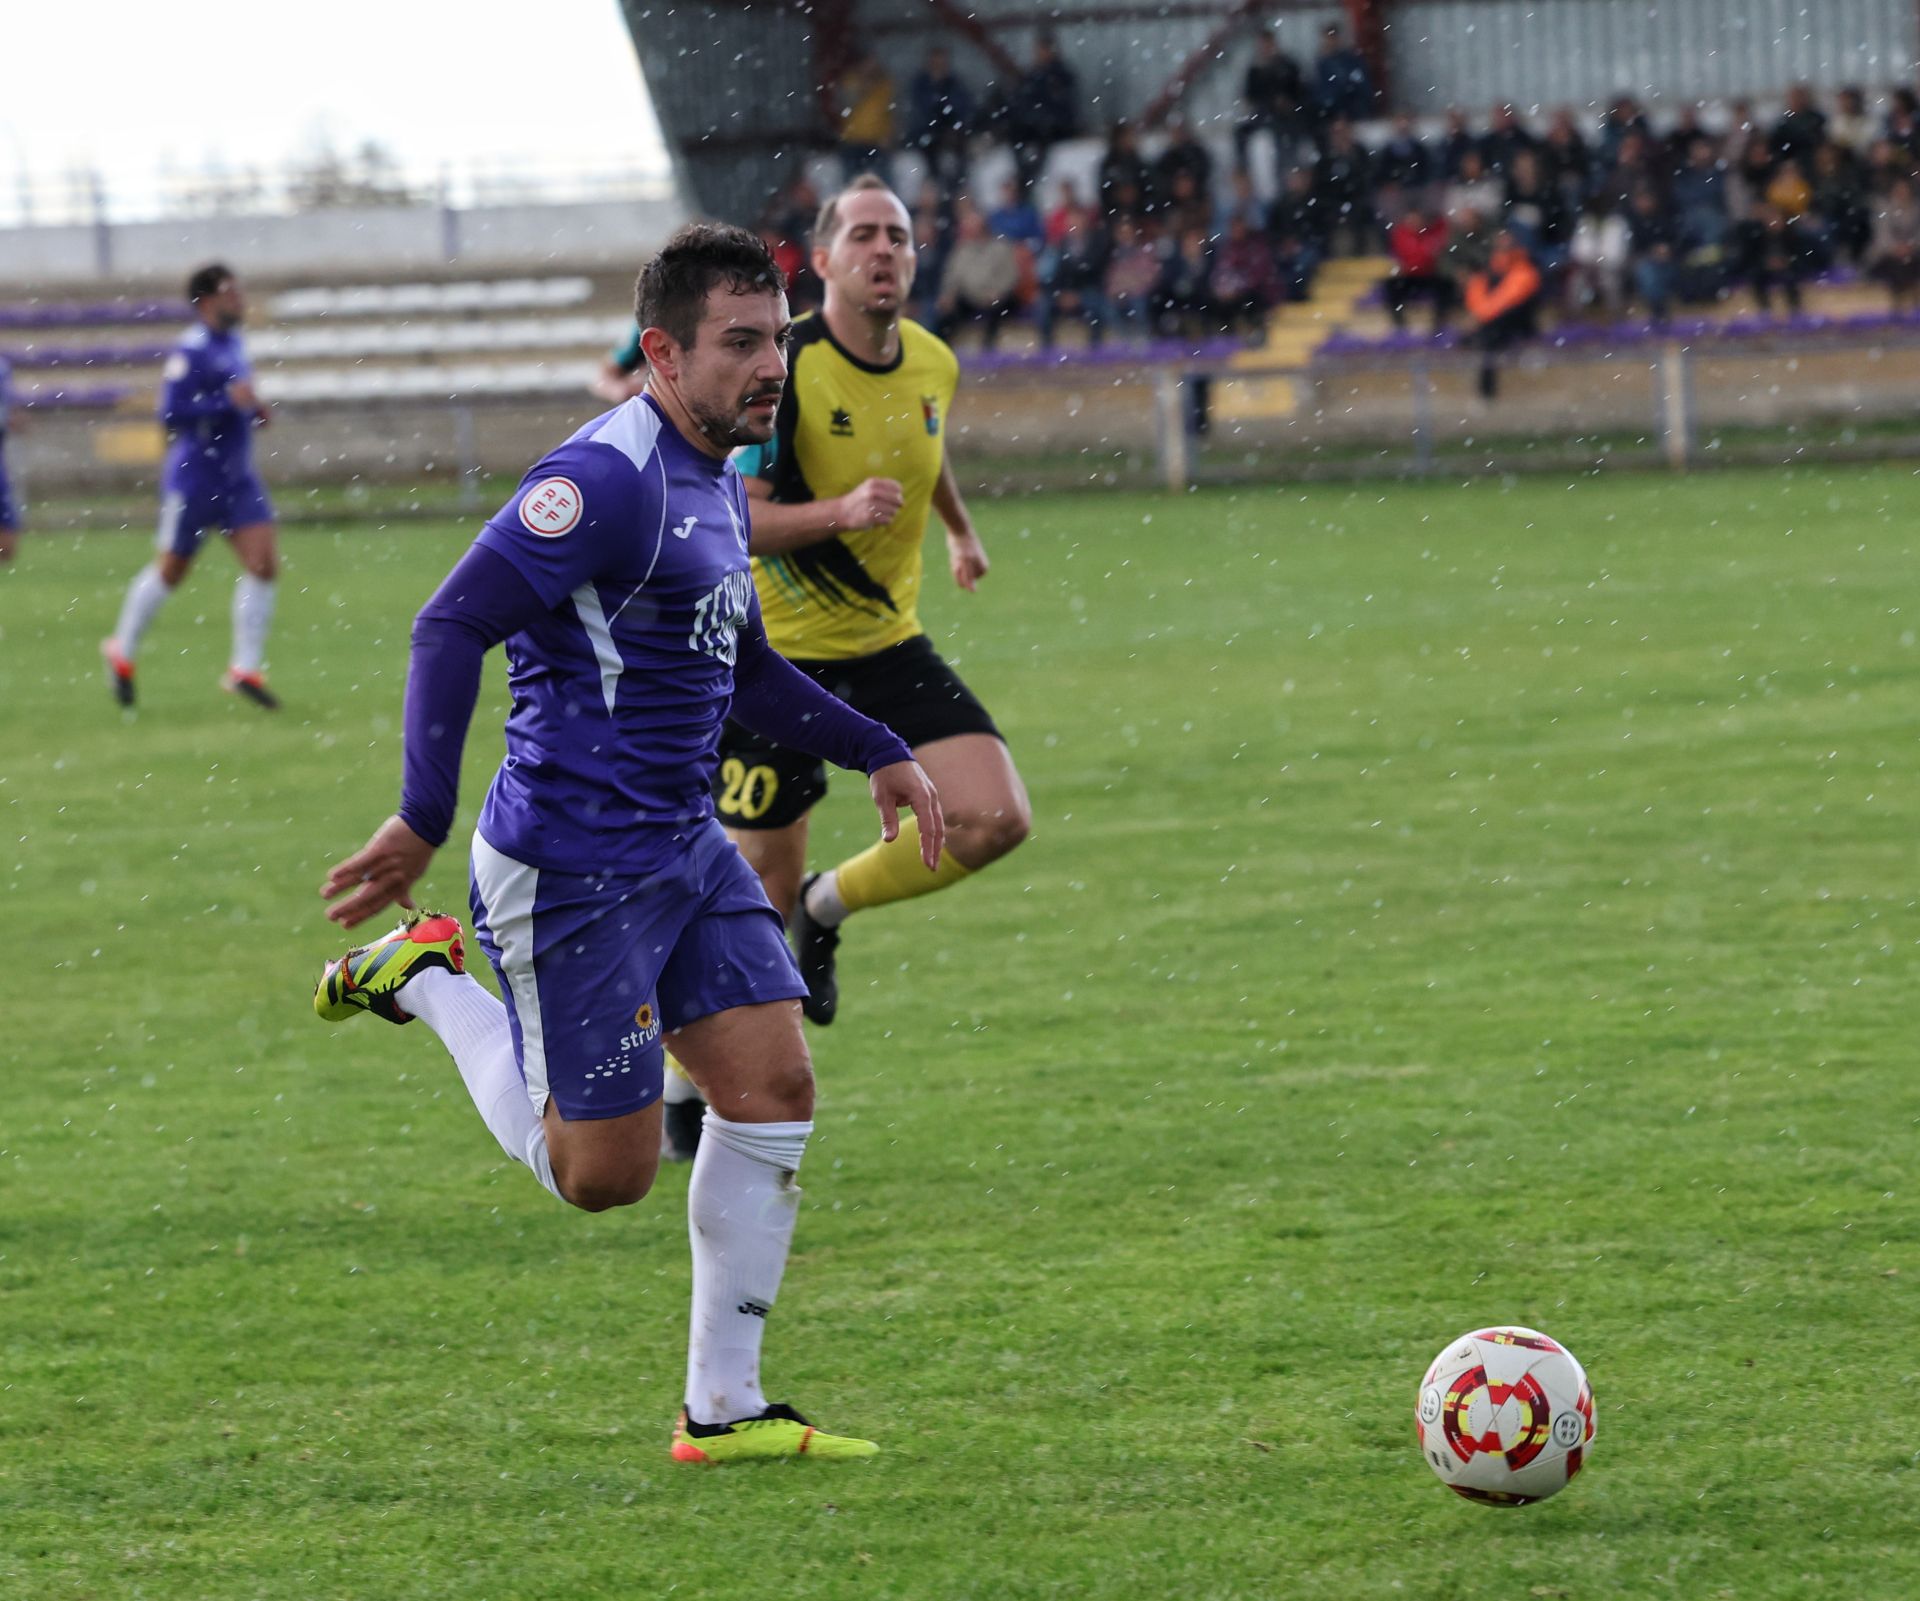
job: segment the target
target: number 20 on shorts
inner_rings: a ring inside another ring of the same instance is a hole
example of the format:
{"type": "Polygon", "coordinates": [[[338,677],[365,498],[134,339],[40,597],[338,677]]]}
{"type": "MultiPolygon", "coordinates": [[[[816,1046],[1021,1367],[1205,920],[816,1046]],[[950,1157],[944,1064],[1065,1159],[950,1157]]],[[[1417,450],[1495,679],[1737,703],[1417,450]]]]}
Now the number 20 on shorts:
{"type": "Polygon", "coordinates": [[[728,757],[722,764],[720,771],[723,787],[718,807],[722,813],[751,821],[763,816],[773,803],[778,791],[778,776],[772,766],[760,765],[749,768],[737,758],[728,757]]]}

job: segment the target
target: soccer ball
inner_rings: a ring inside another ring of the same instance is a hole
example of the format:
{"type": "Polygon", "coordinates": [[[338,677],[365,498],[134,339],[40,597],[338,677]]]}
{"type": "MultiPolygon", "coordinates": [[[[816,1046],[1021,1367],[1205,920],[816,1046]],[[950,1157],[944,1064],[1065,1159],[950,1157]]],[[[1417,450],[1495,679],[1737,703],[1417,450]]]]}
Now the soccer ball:
{"type": "Polygon", "coordinates": [[[1444,1484],[1463,1497],[1488,1504],[1518,1506],[1548,1498],[1563,1489],[1584,1464],[1595,1435],[1593,1394],[1581,1364],[1562,1345],[1538,1332],[1517,1325],[1479,1329],[1452,1340],[1433,1361],[1421,1383],[1416,1410],[1416,1430],[1423,1458],[1444,1484]]]}

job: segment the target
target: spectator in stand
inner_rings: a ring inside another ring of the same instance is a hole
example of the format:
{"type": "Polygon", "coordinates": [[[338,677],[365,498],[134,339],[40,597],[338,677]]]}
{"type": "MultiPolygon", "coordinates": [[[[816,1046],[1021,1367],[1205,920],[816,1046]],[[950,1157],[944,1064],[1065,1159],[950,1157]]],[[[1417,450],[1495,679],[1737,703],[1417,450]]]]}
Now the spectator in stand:
{"type": "Polygon", "coordinates": [[[1031,190],[1053,146],[1078,134],[1080,123],[1078,79],[1061,55],[1053,35],[1043,30],[1035,36],[1033,64],[1020,78],[1003,110],[1004,130],[1015,161],[1016,171],[1023,194],[1031,190]]]}
{"type": "Polygon", "coordinates": [[[1037,209],[1025,196],[1016,181],[1010,179],[1002,184],[998,204],[986,217],[991,232],[1029,251],[1036,258],[1045,246],[1045,231],[1037,209]]]}
{"type": "Polygon", "coordinates": [[[1158,209],[1172,205],[1176,183],[1182,175],[1190,177],[1203,204],[1207,202],[1212,187],[1213,157],[1193,134],[1190,126],[1183,118],[1173,117],[1166,123],[1167,143],[1153,165],[1149,190],[1158,209]]]}
{"type": "Polygon", "coordinates": [[[887,180],[895,137],[895,83],[872,52],[862,49],[855,56],[834,86],[839,118],[837,136],[844,182],[863,172],[872,171],[887,180]]]}
{"type": "Polygon", "coordinates": [[[1763,196],[1772,182],[1778,166],[1768,139],[1762,132],[1750,133],[1740,148],[1732,168],[1732,174],[1745,204],[1749,206],[1763,196]]]}
{"type": "Polygon", "coordinates": [[[1894,313],[1911,311],[1920,285],[1920,206],[1912,179],[1902,177],[1895,180],[1876,216],[1868,260],[1868,274],[1888,289],[1894,313]]]}
{"type": "Polygon", "coordinates": [[[1316,118],[1323,126],[1339,119],[1360,120],[1373,115],[1375,91],[1365,59],[1357,49],[1345,42],[1341,29],[1330,23],[1322,29],[1322,49],[1315,62],[1309,93],[1316,118]]]}
{"type": "Polygon", "coordinates": [[[1443,131],[1438,144],[1438,179],[1449,183],[1457,180],[1467,155],[1480,156],[1479,141],[1469,125],[1465,112],[1457,106],[1449,106],[1444,115],[1443,131]]]}
{"type": "Polygon", "coordinates": [[[1816,149],[1813,159],[1811,211],[1823,233],[1828,254],[1835,261],[1843,259],[1857,266],[1864,259],[1872,239],[1872,216],[1864,171],[1846,146],[1831,141],[1816,149]]]}
{"type": "MultiPolygon", "coordinates": [[[[807,265],[807,252],[800,242],[781,233],[768,221],[756,231],[790,286],[796,282],[807,265]]],[[[789,300],[793,309],[813,309],[811,304],[798,301],[790,287],[789,300]]],[[[644,362],[636,360],[635,369],[640,381],[645,382],[644,362]]],[[[625,399],[641,391],[635,386],[620,398],[625,399]]],[[[637,343],[633,347],[636,358],[640,355],[637,343]]],[[[600,394],[606,391],[595,389],[600,394]]]]}
{"type": "Polygon", "coordinates": [[[1238,169],[1229,175],[1226,191],[1220,198],[1214,214],[1212,231],[1217,236],[1224,236],[1235,219],[1243,220],[1255,234],[1264,234],[1267,220],[1267,206],[1257,195],[1250,172],[1238,169]]]}
{"type": "Polygon", "coordinates": [[[1445,217],[1412,205],[1389,230],[1388,245],[1394,268],[1382,285],[1386,306],[1396,328],[1405,327],[1407,306],[1416,301],[1426,301],[1431,309],[1433,332],[1440,333],[1458,300],[1458,289],[1448,269],[1446,258],[1450,235],[1445,217]]]}
{"type": "Polygon", "coordinates": [[[1760,130],[1751,102],[1743,97],[1728,103],[1728,125],[1719,154],[1723,163],[1730,169],[1736,166],[1748,140],[1760,130]]]}
{"type": "Polygon", "coordinates": [[[780,241],[777,253],[784,266],[787,261],[798,260],[797,273],[789,273],[788,292],[790,302],[797,308],[811,309],[821,304],[821,286],[811,267],[809,245],[821,201],[812,183],[802,174],[773,200],[759,230],[763,239],[780,241]]]}
{"type": "Polygon", "coordinates": [[[1487,268],[1470,276],[1465,289],[1465,305],[1474,325],[1472,343],[1483,353],[1477,388],[1482,398],[1490,402],[1498,392],[1498,356],[1537,332],[1537,315],[1543,289],[1542,275],[1511,231],[1503,229],[1496,235],[1487,268]]]}
{"type": "Polygon", "coordinates": [[[1831,142],[1844,148],[1857,160],[1863,161],[1878,132],[1874,119],[1866,111],[1863,91],[1857,87],[1845,87],[1838,92],[1835,111],[1828,124],[1827,135],[1831,142]]]}
{"type": "Polygon", "coordinates": [[[1255,333],[1264,328],[1269,314],[1281,299],[1282,289],[1275,267],[1273,253],[1262,231],[1251,225],[1244,213],[1230,215],[1214,254],[1210,295],[1225,330],[1243,325],[1255,333]]]}
{"type": "Polygon", "coordinates": [[[937,45],[927,51],[921,67],[908,86],[908,144],[922,155],[929,180],[940,190],[943,200],[950,200],[965,183],[969,139],[977,110],[972,92],[953,68],[949,51],[937,45]]]}
{"type": "Polygon", "coordinates": [[[1402,111],[1394,116],[1388,136],[1373,153],[1376,178],[1381,185],[1393,183],[1410,192],[1423,190],[1432,176],[1432,157],[1418,136],[1412,116],[1402,111]]]}
{"type": "Polygon", "coordinates": [[[1920,154],[1920,98],[1912,89],[1902,86],[1894,90],[1889,98],[1889,107],[1886,117],[1886,136],[1908,151],[1920,154]]]}
{"type": "Polygon", "coordinates": [[[1631,272],[1636,295],[1646,307],[1651,322],[1663,326],[1670,316],[1679,270],[1679,242],[1675,222],[1656,192],[1649,188],[1635,191],[1626,214],[1631,272]]]}
{"type": "Polygon", "coordinates": [[[1208,337],[1219,328],[1211,296],[1212,262],[1206,234],[1201,228],[1189,228],[1174,236],[1171,246],[1164,252],[1152,292],[1154,322],[1161,335],[1192,340],[1208,337]]]}
{"type": "Polygon", "coordinates": [[[1252,58],[1243,77],[1241,95],[1242,118],[1233,134],[1236,170],[1247,171],[1249,143],[1258,134],[1265,132],[1273,143],[1276,168],[1287,165],[1308,127],[1305,80],[1299,63],[1283,51],[1274,35],[1263,27],[1255,34],[1252,58]]]}
{"type": "Polygon", "coordinates": [[[1796,222],[1807,215],[1814,199],[1812,185],[1799,161],[1785,161],[1778,166],[1762,192],[1765,201],[1796,222]]]}
{"type": "Polygon", "coordinates": [[[1269,209],[1268,230],[1277,243],[1283,237],[1290,238],[1310,253],[1314,267],[1326,256],[1329,231],[1327,219],[1314,187],[1312,170],[1297,166],[1286,173],[1281,191],[1269,209]]]}
{"type": "Polygon", "coordinates": [[[1044,244],[1050,248],[1058,244],[1071,224],[1078,219],[1085,209],[1077,188],[1071,182],[1062,180],[1056,187],[1054,204],[1044,219],[1044,244]]]}
{"type": "Polygon", "coordinates": [[[1161,230],[1171,238],[1190,228],[1199,228],[1203,233],[1210,231],[1212,223],[1212,207],[1206,192],[1197,182],[1192,172],[1182,168],[1174,173],[1170,193],[1155,207],[1154,218],[1161,230]]]}
{"type": "Polygon", "coordinates": [[[1496,174],[1505,174],[1516,156],[1523,151],[1531,152],[1537,149],[1538,141],[1520,122],[1513,106],[1505,101],[1493,106],[1487,133],[1480,138],[1478,149],[1488,168],[1496,174]]]}
{"type": "Polygon", "coordinates": [[[1630,136],[1637,135],[1651,146],[1652,131],[1643,111],[1631,96],[1622,95],[1617,98],[1602,118],[1596,158],[1601,169],[1610,169],[1620,164],[1621,147],[1630,136]]]}
{"type": "Polygon", "coordinates": [[[1563,108],[1554,113],[1541,148],[1543,168],[1549,179],[1576,207],[1583,205],[1594,180],[1593,154],[1578,128],[1570,111],[1563,108]]]}
{"type": "Polygon", "coordinates": [[[1664,197],[1668,176],[1660,148],[1649,135],[1637,129],[1629,129],[1615,145],[1613,158],[1597,179],[1594,189],[1609,206],[1622,211],[1630,207],[1634,193],[1643,188],[1650,188],[1664,197]]]}
{"type": "Polygon", "coordinates": [[[962,327],[975,322],[982,324],[982,349],[992,350],[1001,324],[1017,312],[1022,268],[1014,245],[990,232],[985,219],[973,204],[962,197],[954,206],[954,240],[943,269],[937,302],[936,335],[950,344],[962,327]]]}
{"type": "Polygon", "coordinates": [[[1729,176],[1710,136],[1697,134],[1688,152],[1686,163],[1674,178],[1670,194],[1680,249],[1688,255],[1724,249],[1731,231],[1731,214],[1728,197],[1729,176]]]}
{"type": "Polygon", "coordinates": [[[1803,227],[1777,206],[1761,200],[1740,230],[1741,251],[1739,275],[1752,289],[1761,312],[1771,312],[1773,290],[1781,290],[1789,313],[1798,313],[1801,307],[1801,284],[1814,273],[1817,262],[1816,246],[1803,227]]]}
{"type": "Polygon", "coordinates": [[[1868,188],[1875,195],[1886,195],[1897,181],[1916,176],[1916,161],[1912,154],[1884,137],[1874,141],[1867,154],[1868,188]]]}
{"type": "Polygon", "coordinates": [[[1483,158],[1475,149],[1463,155],[1458,175],[1444,190],[1442,200],[1443,211],[1458,227],[1460,218],[1470,213],[1482,217],[1498,214],[1505,199],[1502,185],[1487,172],[1483,158]]]}
{"type": "Polygon", "coordinates": [[[1681,105],[1666,133],[1656,139],[1657,153],[1667,179],[1676,176],[1688,163],[1692,146],[1695,140],[1705,136],[1705,131],[1700,125],[1696,106],[1689,102],[1681,105]]]}
{"type": "Polygon", "coordinates": [[[1314,196],[1323,218],[1330,250],[1336,241],[1344,243],[1348,254],[1358,255],[1377,247],[1379,232],[1373,208],[1374,182],[1370,157],[1354,136],[1350,122],[1338,118],[1328,125],[1322,154],[1314,166],[1312,180],[1314,196]]]}
{"type": "Polygon", "coordinates": [[[1539,155],[1531,148],[1516,149],[1507,170],[1503,210],[1506,226],[1516,233],[1544,273],[1551,279],[1560,272],[1567,259],[1578,214],[1563,192],[1547,181],[1539,155]]]}
{"type": "Polygon", "coordinates": [[[1826,142],[1826,117],[1815,104],[1811,89],[1803,83],[1788,90],[1784,112],[1771,129],[1770,144],[1775,156],[1783,162],[1809,163],[1815,150],[1826,142]]]}
{"type": "Polygon", "coordinates": [[[922,186],[913,210],[913,236],[916,254],[915,286],[916,320],[931,328],[938,319],[938,295],[952,241],[951,209],[946,199],[932,182],[922,186]]]}
{"type": "Polygon", "coordinates": [[[1126,215],[1138,219],[1145,212],[1150,182],[1149,169],[1139,150],[1136,130],[1129,122],[1113,123],[1098,172],[1098,206],[1110,226],[1117,215],[1126,215]]]}
{"type": "Polygon", "coordinates": [[[1113,243],[1104,280],[1105,296],[1113,324],[1131,337],[1144,338],[1151,329],[1153,291],[1161,270],[1159,252],[1140,222],[1122,215],[1112,226],[1113,243]]]}
{"type": "Polygon", "coordinates": [[[1087,208],[1075,204],[1064,213],[1059,233],[1039,260],[1038,332],[1042,348],[1051,348],[1058,322],[1063,318],[1077,319],[1087,326],[1089,347],[1099,347],[1109,315],[1103,286],[1112,246],[1098,218],[1087,208]]]}
{"type": "Polygon", "coordinates": [[[1631,263],[1631,241],[1626,219],[1596,196],[1590,197],[1574,231],[1568,276],[1569,300],[1579,309],[1597,308],[1603,315],[1617,316],[1625,306],[1627,281],[1631,263]]]}

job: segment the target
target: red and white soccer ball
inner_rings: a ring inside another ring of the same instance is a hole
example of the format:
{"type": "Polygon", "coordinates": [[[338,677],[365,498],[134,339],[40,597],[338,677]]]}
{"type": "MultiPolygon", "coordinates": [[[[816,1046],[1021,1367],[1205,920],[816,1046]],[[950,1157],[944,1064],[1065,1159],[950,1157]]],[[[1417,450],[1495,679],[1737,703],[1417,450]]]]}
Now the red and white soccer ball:
{"type": "Polygon", "coordinates": [[[1564,1488],[1586,1462],[1595,1434],[1593,1394],[1582,1367],[1569,1351],[1547,1336],[1520,1326],[1478,1329],[1451,1341],[1432,1363],[1420,1385],[1415,1425],[1423,1458],[1441,1481],[1461,1496],[1487,1504],[1518,1506],[1548,1498],[1564,1488]]]}

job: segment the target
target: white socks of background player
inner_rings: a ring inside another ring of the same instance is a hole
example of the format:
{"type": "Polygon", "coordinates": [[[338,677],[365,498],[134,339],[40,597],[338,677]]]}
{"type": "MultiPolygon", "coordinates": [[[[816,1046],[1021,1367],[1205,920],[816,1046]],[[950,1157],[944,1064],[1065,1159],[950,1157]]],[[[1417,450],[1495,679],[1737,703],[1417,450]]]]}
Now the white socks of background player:
{"type": "Polygon", "coordinates": [[[156,567],[150,563],[135,576],[126,593],[113,638],[121,655],[130,661],[135,658],[143,635],[172,591],[162,580],[156,567]]]}
{"type": "Polygon", "coordinates": [[[759,1360],[766,1319],[775,1301],[791,1245],[801,1193],[794,1179],[813,1124],[808,1122],[746,1124],[723,1120],[708,1110],[690,1181],[688,1210],[693,1269],[693,1287],[686,1404],[689,1416],[700,1423],[730,1423],[762,1413],[768,1405],[759,1381],[759,1360]]]}
{"type": "Polygon", "coordinates": [[[239,673],[258,674],[263,661],[266,642],[274,611],[276,588],[275,581],[242,573],[236,581],[232,604],[232,628],[233,642],[230,666],[239,673]]]}
{"type": "Polygon", "coordinates": [[[505,1005],[469,975],[428,968],[409,979],[399,1003],[431,1028],[449,1051],[486,1126],[510,1158],[529,1167],[541,1184],[558,1198],[543,1122],[533,1107],[512,1047],[511,1029],[505,1005]]]}
{"type": "Polygon", "coordinates": [[[850,913],[840,895],[836,870],[830,869],[818,875],[805,896],[805,910],[819,926],[830,929],[838,927],[850,913]]]}

